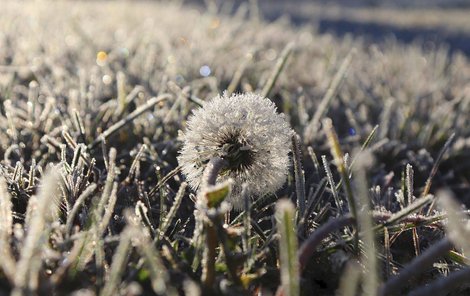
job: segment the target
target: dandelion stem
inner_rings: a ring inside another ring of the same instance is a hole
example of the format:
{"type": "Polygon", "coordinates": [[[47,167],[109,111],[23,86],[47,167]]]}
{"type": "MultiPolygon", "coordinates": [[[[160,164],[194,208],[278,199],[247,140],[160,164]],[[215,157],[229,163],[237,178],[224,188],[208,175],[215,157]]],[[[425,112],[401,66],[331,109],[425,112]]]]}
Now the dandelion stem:
{"type": "MultiPolygon", "coordinates": [[[[217,254],[216,249],[218,245],[217,229],[215,224],[213,220],[212,223],[206,219],[204,221],[204,225],[206,237],[206,248],[204,252],[203,269],[202,281],[204,286],[209,289],[212,289],[215,279],[215,263],[217,254]]],[[[219,173],[223,168],[227,166],[227,162],[221,158],[217,157],[213,157],[206,166],[203,176],[203,193],[207,187],[215,185],[217,177],[219,173]]]]}
{"type": "Polygon", "coordinates": [[[209,225],[205,222],[206,238],[206,248],[204,252],[203,269],[202,280],[204,287],[209,288],[207,289],[212,289],[215,279],[215,264],[217,255],[216,250],[218,244],[217,239],[217,233],[214,225],[209,225]]]}
{"type": "Polygon", "coordinates": [[[208,186],[215,185],[218,175],[221,170],[228,165],[227,161],[219,157],[213,157],[215,158],[211,158],[205,169],[203,177],[203,181],[205,186],[210,185],[208,186]]]}

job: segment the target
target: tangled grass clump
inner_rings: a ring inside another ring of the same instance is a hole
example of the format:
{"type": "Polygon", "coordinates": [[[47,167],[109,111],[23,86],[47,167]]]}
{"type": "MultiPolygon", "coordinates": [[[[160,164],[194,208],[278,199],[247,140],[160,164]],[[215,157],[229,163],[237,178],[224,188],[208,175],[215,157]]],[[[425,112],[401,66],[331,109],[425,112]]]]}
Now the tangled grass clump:
{"type": "Polygon", "coordinates": [[[269,24],[240,8],[232,17],[212,9],[203,12],[180,5],[156,2],[3,1],[0,22],[0,226],[0,294],[27,295],[99,294],[104,295],[219,295],[248,294],[309,295],[404,294],[469,294],[462,280],[468,277],[468,213],[458,206],[470,203],[470,128],[468,117],[470,110],[470,62],[461,54],[449,55],[444,47],[429,48],[392,42],[372,45],[352,37],[338,38],[328,34],[319,35],[313,27],[293,27],[282,19],[269,24]],[[226,202],[233,202],[238,210],[232,212],[226,202]],[[251,201],[249,193],[265,196],[251,201]],[[224,91],[245,95],[221,95],[224,91]],[[207,186],[199,186],[203,177],[207,186]]]}

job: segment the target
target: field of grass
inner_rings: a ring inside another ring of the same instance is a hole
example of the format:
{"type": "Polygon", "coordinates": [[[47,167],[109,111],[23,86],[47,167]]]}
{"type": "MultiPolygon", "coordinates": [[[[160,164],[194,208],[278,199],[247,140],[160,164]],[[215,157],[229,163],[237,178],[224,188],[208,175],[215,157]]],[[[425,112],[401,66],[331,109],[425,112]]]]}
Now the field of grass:
{"type": "Polygon", "coordinates": [[[470,204],[470,66],[467,56],[438,45],[403,44],[391,39],[377,46],[348,35],[342,38],[318,33],[312,26],[293,26],[282,19],[268,24],[249,6],[242,6],[230,17],[213,6],[202,12],[173,2],[78,1],[1,1],[0,32],[0,295],[403,295],[468,295],[470,240],[468,213],[462,206],[470,204]],[[207,103],[220,94],[270,98],[281,115],[269,113],[268,103],[234,106],[233,113],[207,103]],[[194,166],[202,175],[201,180],[192,181],[190,149],[194,150],[194,166]],[[241,129],[233,132],[234,116],[239,116],[241,129]],[[214,152],[209,159],[198,159],[206,151],[214,152]],[[221,143],[227,135],[237,140],[221,143]],[[274,186],[284,177],[283,187],[274,186]]]}

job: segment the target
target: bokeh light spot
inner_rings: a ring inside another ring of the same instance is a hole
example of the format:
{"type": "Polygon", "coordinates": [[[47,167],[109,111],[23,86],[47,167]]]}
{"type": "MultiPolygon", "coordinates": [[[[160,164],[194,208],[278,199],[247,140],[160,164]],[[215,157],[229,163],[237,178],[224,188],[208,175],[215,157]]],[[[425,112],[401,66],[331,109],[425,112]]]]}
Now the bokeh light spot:
{"type": "Polygon", "coordinates": [[[204,77],[206,77],[210,75],[211,74],[211,70],[209,66],[205,65],[203,66],[199,69],[199,71],[200,75],[204,77]]]}
{"type": "Polygon", "coordinates": [[[350,127],[349,130],[349,135],[353,136],[356,135],[356,130],[352,127],[350,127]]]}
{"type": "Polygon", "coordinates": [[[219,27],[220,25],[220,19],[218,18],[214,18],[211,22],[210,27],[211,29],[215,29],[219,27]]]}
{"type": "Polygon", "coordinates": [[[111,84],[112,80],[111,76],[106,74],[107,75],[103,75],[102,80],[102,82],[106,85],[107,85],[111,84]]]}
{"type": "Polygon", "coordinates": [[[104,51],[99,51],[97,54],[96,59],[96,63],[100,66],[104,66],[106,63],[108,56],[108,54],[104,51]]]}

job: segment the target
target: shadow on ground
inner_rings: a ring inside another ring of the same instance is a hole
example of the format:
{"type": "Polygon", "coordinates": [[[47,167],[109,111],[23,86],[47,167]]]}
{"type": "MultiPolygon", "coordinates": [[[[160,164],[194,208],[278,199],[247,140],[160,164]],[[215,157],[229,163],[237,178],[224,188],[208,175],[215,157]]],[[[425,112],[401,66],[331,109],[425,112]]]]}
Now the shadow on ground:
{"type": "MultiPolygon", "coordinates": [[[[276,4],[286,4],[279,0],[258,0],[260,11],[264,18],[268,21],[273,21],[283,16],[288,16],[293,25],[313,24],[317,26],[319,33],[329,33],[339,37],[342,37],[349,34],[355,37],[360,37],[369,42],[381,44],[391,38],[395,38],[399,42],[406,44],[415,43],[422,44],[425,49],[432,49],[447,46],[450,54],[461,52],[470,58],[470,32],[453,30],[442,27],[404,27],[397,25],[386,24],[374,22],[367,22],[358,20],[336,19],[316,15],[315,17],[303,15],[285,6],[276,4]]],[[[393,7],[413,7],[440,8],[444,7],[449,8],[468,8],[470,5],[466,0],[447,0],[449,1],[438,0],[428,1],[423,3],[419,1],[406,1],[396,0],[387,2],[393,7]]],[[[373,7],[370,5],[378,1],[372,0],[358,0],[347,2],[340,0],[336,0],[335,3],[352,7],[373,7]]],[[[234,13],[243,3],[248,4],[248,0],[233,0],[232,4],[234,13]]],[[[204,0],[186,0],[185,2],[201,7],[205,7],[204,0]]],[[[306,2],[303,0],[292,0],[293,2],[300,3],[306,2]]],[[[311,3],[320,3],[323,1],[318,0],[311,3]]]]}
{"type": "MultiPolygon", "coordinates": [[[[375,43],[382,43],[390,38],[394,38],[398,41],[407,44],[418,42],[427,48],[433,48],[444,45],[447,45],[450,53],[461,52],[470,57],[470,32],[452,32],[447,29],[438,27],[428,28],[416,27],[418,28],[403,27],[385,24],[362,22],[351,20],[325,19],[321,19],[312,20],[311,18],[291,14],[287,14],[294,25],[300,25],[310,23],[316,23],[319,33],[330,33],[339,37],[350,34],[356,37],[361,37],[368,41],[375,43]]],[[[275,20],[286,13],[265,13],[264,16],[267,20],[271,21],[275,20]]]]}
{"type": "Polygon", "coordinates": [[[470,34],[459,32],[448,32],[447,30],[439,28],[402,28],[394,26],[377,24],[378,23],[362,23],[344,20],[319,20],[318,29],[320,33],[328,32],[338,36],[343,36],[347,34],[351,34],[355,36],[362,36],[371,41],[377,43],[383,42],[392,36],[402,43],[422,42],[425,46],[434,47],[443,44],[448,45],[450,53],[461,52],[470,57],[470,34]]]}

